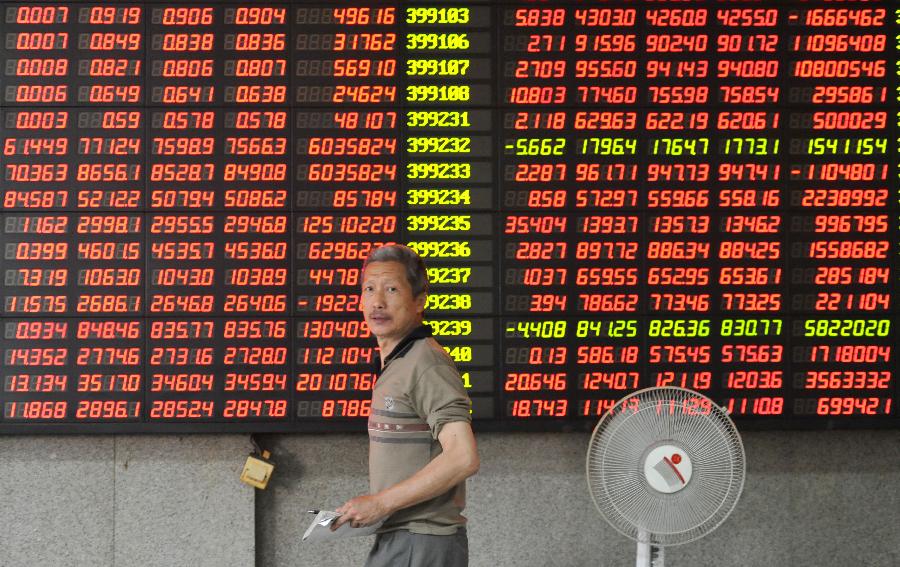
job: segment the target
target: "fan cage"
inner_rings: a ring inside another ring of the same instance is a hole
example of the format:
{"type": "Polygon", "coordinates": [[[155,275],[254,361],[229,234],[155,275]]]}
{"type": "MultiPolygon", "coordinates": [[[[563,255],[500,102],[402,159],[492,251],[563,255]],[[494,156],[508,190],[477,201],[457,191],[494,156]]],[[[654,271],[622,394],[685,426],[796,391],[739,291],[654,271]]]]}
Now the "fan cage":
{"type": "Polygon", "coordinates": [[[698,539],[717,528],[733,510],[743,489],[746,469],[745,455],[739,433],[726,412],[706,396],[683,388],[662,387],[640,390],[620,400],[603,416],[592,433],[587,456],[587,476],[590,494],[601,515],[618,531],[636,541],[657,546],[679,545],[698,539]],[[644,474],[643,463],[647,454],[655,448],[667,444],[677,446],[688,454],[692,462],[693,472],[685,487],[673,494],[663,494],[650,487],[644,474]]]}

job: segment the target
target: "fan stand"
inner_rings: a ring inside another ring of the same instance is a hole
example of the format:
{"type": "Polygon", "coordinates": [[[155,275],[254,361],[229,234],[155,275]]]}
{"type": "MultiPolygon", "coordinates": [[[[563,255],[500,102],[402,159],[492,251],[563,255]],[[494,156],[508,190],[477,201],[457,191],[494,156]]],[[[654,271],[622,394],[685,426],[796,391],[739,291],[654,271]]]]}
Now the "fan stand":
{"type": "MultiPolygon", "coordinates": [[[[664,442],[651,450],[644,456],[643,471],[644,478],[650,488],[661,494],[673,494],[683,489],[691,479],[693,472],[693,463],[688,453],[682,448],[672,442],[664,442]]],[[[664,548],[650,544],[652,540],[650,533],[642,528],[638,530],[637,556],[636,567],[664,567],[664,548]]]]}
{"type": "MultiPolygon", "coordinates": [[[[663,567],[664,563],[664,548],[638,541],[637,546],[637,552],[636,567],[663,567]]],[[[649,539],[646,532],[641,531],[639,534],[639,539],[649,539]]]]}

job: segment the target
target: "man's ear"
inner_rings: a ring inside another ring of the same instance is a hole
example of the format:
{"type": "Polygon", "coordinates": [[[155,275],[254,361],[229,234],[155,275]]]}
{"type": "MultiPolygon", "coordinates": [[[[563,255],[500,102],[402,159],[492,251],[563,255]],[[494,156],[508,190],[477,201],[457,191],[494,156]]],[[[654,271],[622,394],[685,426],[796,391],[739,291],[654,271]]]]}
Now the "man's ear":
{"type": "Polygon", "coordinates": [[[423,316],[424,310],[427,299],[427,293],[422,291],[415,299],[416,312],[423,316]]]}

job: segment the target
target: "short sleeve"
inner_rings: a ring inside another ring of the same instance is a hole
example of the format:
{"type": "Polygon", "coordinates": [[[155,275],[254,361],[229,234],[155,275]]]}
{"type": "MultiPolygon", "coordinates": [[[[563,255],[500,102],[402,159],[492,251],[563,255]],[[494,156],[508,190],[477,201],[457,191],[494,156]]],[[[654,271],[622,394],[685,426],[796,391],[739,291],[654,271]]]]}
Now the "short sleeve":
{"type": "Polygon", "coordinates": [[[435,364],[422,371],[411,393],[411,402],[417,413],[427,421],[433,438],[437,438],[444,424],[457,421],[471,422],[471,402],[464,388],[460,374],[453,365],[443,364],[435,364]]]}

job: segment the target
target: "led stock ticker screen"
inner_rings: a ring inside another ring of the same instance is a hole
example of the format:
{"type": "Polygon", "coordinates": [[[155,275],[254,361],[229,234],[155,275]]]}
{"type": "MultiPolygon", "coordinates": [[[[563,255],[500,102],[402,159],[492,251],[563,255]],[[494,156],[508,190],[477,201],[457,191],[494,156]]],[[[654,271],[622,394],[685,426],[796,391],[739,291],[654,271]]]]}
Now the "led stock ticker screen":
{"type": "Polygon", "coordinates": [[[889,2],[419,3],[1,3],[0,89],[2,272],[0,433],[363,430],[369,412],[376,344],[357,309],[361,262],[376,244],[404,242],[426,258],[432,285],[425,318],[462,373],[476,427],[506,429],[584,429],[635,388],[672,385],[696,389],[728,409],[739,425],[783,427],[897,427],[898,161],[898,14],[889,2]]]}

